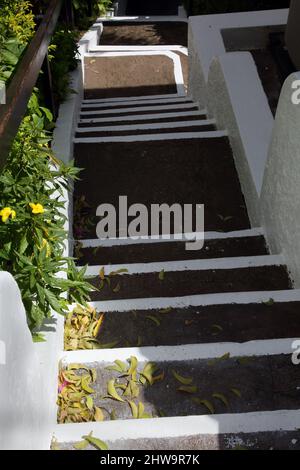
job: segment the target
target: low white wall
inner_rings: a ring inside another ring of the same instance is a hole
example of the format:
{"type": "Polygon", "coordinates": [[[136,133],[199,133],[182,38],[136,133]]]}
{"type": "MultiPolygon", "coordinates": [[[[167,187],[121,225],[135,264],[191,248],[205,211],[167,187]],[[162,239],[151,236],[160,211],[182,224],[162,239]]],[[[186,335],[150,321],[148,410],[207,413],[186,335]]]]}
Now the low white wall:
{"type": "MultiPolygon", "coordinates": [[[[287,25],[288,9],[280,9],[278,10],[225,14],[194,16],[189,18],[189,36],[188,40],[189,50],[189,88],[188,92],[202,107],[206,107],[206,92],[209,70],[212,59],[217,56],[223,55],[226,51],[223,35],[229,40],[226,34],[231,29],[231,36],[236,28],[239,32],[241,40],[241,48],[245,47],[244,41],[242,37],[241,28],[262,28],[272,26],[276,28],[280,25],[287,25]]],[[[248,32],[246,35],[247,38],[251,37],[248,32]]],[[[253,46],[257,46],[254,41],[253,46]]]]}
{"type": "Polygon", "coordinates": [[[283,87],[277,111],[269,154],[264,176],[261,200],[262,219],[271,251],[277,253],[282,252],[286,261],[296,288],[300,288],[300,129],[300,104],[293,104],[291,99],[293,91],[292,84],[295,80],[300,80],[300,72],[291,75],[286,81],[283,87]]]}
{"type": "Polygon", "coordinates": [[[251,54],[247,52],[232,52],[216,57],[211,63],[206,91],[208,116],[216,119],[218,128],[227,130],[232,148],[236,166],[245,198],[250,219],[253,226],[259,225],[260,219],[259,199],[261,191],[264,169],[266,162],[274,120],[265,94],[258,76],[256,67],[251,54]]]}

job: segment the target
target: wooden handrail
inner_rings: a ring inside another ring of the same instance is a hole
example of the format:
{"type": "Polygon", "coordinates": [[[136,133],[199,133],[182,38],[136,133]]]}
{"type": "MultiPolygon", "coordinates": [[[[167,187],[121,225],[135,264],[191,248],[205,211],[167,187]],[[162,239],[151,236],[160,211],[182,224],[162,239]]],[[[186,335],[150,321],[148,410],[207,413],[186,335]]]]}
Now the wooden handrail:
{"type": "Polygon", "coordinates": [[[0,170],[5,165],[12,143],[16,135],[21,122],[26,112],[28,103],[42,66],[47,53],[49,44],[57,23],[61,8],[64,0],[51,0],[46,12],[36,32],[24,53],[8,86],[6,92],[6,104],[0,105],[0,170]]]}

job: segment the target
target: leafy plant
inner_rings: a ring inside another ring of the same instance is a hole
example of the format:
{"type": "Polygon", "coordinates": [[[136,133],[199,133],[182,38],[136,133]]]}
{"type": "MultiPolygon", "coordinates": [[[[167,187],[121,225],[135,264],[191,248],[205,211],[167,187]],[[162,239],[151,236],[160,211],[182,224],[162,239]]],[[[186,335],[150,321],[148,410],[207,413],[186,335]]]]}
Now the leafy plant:
{"type": "Polygon", "coordinates": [[[0,35],[6,36],[7,38],[12,37],[17,39],[22,44],[27,44],[34,32],[35,26],[34,16],[32,12],[32,6],[30,1],[26,0],[0,0],[0,35]]]}
{"type": "Polygon", "coordinates": [[[48,144],[51,140],[52,116],[49,110],[39,106],[38,93],[34,92],[30,100],[27,114],[23,120],[13,144],[5,167],[0,177],[0,269],[10,272],[18,283],[27,315],[30,330],[40,327],[45,318],[50,318],[52,309],[61,314],[67,313],[69,302],[65,295],[70,292],[70,298],[84,304],[92,288],[83,278],[82,273],[78,273],[74,261],[64,257],[64,245],[67,237],[64,227],[66,218],[63,212],[64,204],[63,191],[68,189],[68,181],[77,177],[78,170],[71,165],[65,165],[56,159],[48,144]],[[66,272],[67,279],[58,278],[58,272],[66,272]]]}

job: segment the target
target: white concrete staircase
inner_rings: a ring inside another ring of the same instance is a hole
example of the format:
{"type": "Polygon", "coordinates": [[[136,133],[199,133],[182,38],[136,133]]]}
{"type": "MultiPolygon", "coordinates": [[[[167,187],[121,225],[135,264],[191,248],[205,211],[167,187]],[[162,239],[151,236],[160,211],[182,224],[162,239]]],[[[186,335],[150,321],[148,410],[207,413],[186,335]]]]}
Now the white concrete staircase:
{"type": "MultiPolygon", "coordinates": [[[[80,240],[83,257],[80,263],[89,262],[87,273],[96,286],[98,273],[103,266],[106,274],[124,267],[128,271],[113,277],[121,286],[116,294],[107,288],[93,294],[93,305],[106,315],[99,342],[108,343],[115,337],[119,342],[114,348],[66,352],[61,356],[65,364],[76,363],[92,364],[98,371],[96,402],[108,411],[105,422],[57,425],[55,436],[62,447],[67,448],[90,432],[108,443],[110,449],[160,449],[277,448],[296,448],[300,435],[300,369],[292,364],[293,341],[300,335],[299,317],[300,291],[293,289],[282,255],[269,255],[262,229],[245,227],[234,230],[207,230],[203,250],[192,252],[184,251],[184,240],[153,238],[133,240],[127,238],[103,240],[92,238],[80,240]],[[107,380],[118,378],[118,373],[104,369],[117,359],[125,361],[133,356],[137,358],[139,371],[149,361],[154,361],[165,374],[164,381],[139,391],[150,419],[133,419],[128,404],[105,398],[107,380]],[[171,373],[174,369],[186,377],[192,377],[196,390],[193,394],[176,392],[176,381],[171,373]],[[109,414],[114,408],[118,417],[114,420],[109,420],[109,414]],[[209,413],[207,402],[214,406],[209,413]],[[163,282],[158,276],[163,271],[163,282]],[[163,408],[164,418],[159,414],[163,408]]],[[[126,145],[141,143],[150,151],[154,142],[160,142],[159,152],[178,141],[203,148],[208,145],[212,163],[220,143],[230,150],[226,132],[216,130],[214,119],[207,119],[205,110],[201,110],[187,97],[166,95],[111,99],[83,100],[75,138],[75,153],[81,164],[86,159],[88,169],[83,178],[87,178],[92,196],[97,191],[103,202],[110,202],[110,181],[93,186],[93,170],[96,178],[99,161],[107,162],[107,153],[115,146],[114,162],[122,160],[126,145]]],[[[127,172],[135,171],[136,158],[127,172]]],[[[149,204],[152,195],[149,182],[149,204]]],[[[216,186],[215,192],[223,189],[216,186]]]]}

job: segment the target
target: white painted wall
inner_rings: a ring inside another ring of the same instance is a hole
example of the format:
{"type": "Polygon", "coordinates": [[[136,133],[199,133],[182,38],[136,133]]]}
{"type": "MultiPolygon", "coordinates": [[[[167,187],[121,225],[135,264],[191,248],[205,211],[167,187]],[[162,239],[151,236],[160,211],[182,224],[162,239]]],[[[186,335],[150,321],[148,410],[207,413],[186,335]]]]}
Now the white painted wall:
{"type": "Polygon", "coordinates": [[[261,191],[264,168],[266,163],[274,120],[265,94],[257,73],[257,69],[251,54],[247,52],[230,52],[214,58],[210,67],[206,91],[208,116],[215,118],[218,128],[227,130],[232,148],[235,161],[252,226],[257,226],[260,222],[260,216],[259,199],[261,191]]]}
{"type": "Polygon", "coordinates": [[[291,99],[292,93],[292,84],[294,80],[300,80],[300,72],[291,75],[286,81],[283,87],[277,111],[269,154],[264,176],[261,200],[262,223],[265,228],[268,241],[272,252],[277,253],[282,252],[285,258],[296,287],[300,287],[300,130],[300,105],[293,104],[291,99]]]}
{"type": "MultiPolygon", "coordinates": [[[[244,41],[242,34],[241,28],[245,29],[245,37],[249,39],[249,32],[246,28],[262,28],[272,26],[276,28],[280,25],[283,26],[287,24],[288,9],[279,9],[266,11],[210,15],[206,15],[189,17],[189,38],[188,42],[189,50],[189,88],[188,93],[192,96],[194,100],[199,102],[202,107],[206,106],[206,90],[210,65],[214,57],[222,55],[226,52],[223,35],[227,31],[232,30],[233,31],[238,29],[241,40],[242,48],[244,48],[244,41]]],[[[257,43],[252,45],[257,47],[257,43]]]]}
{"type": "Polygon", "coordinates": [[[32,340],[30,332],[27,326],[25,310],[23,306],[19,289],[13,277],[8,272],[0,272],[0,340],[4,342],[6,356],[5,361],[0,361],[0,449],[36,449],[45,448],[49,439],[49,429],[48,410],[49,404],[45,402],[41,372],[38,355],[32,340]]]}

